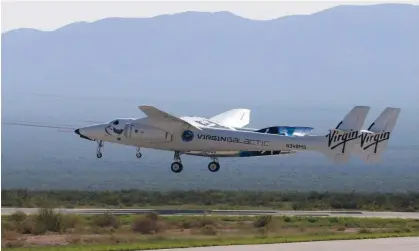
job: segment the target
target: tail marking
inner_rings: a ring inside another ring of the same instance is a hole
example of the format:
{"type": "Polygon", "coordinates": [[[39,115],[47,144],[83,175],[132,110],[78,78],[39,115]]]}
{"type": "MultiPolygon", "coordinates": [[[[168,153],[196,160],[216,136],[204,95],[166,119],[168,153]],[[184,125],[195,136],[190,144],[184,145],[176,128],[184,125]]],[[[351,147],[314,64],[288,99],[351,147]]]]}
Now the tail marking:
{"type": "Polygon", "coordinates": [[[346,132],[338,130],[330,130],[330,132],[324,137],[328,138],[328,147],[332,150],[342,145],[342,149],[341,153],[345,153],[346,148],[346,144],[351,141],[356,140],[359,136],[359,131],[352,131],[346,132]]]}
{"type": "Polygon", "coordinates": [[[380,133],[363,133],[360,135],[361,143],[361,148],[364,150],[366,150],[373,146],[374,146],[374,154],[376,154],[378,150],[379,143],[389,140],[391,132],[382,132],[380,133]]]}

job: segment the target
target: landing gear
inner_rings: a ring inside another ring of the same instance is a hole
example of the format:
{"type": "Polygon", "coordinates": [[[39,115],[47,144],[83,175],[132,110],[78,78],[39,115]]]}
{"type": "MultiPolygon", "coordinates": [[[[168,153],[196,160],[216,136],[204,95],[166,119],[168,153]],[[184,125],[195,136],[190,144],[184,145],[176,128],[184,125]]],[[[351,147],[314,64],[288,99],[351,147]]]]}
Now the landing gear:
{"type": "Polygon", "coordinates": [[[141,158],[142,156],[141,151],[140,153],[140,148],[138,147],[136,152],[136,156],[137,158],[141,158]]]}
{"type": "Polygon", "coordinates": [[[176,173],[180,173],[183,169],[183,166],[181,162],[174,162],[171,164],[171,168],[172,172],[176,173]]]}
{"type": "Polygon", "coordinates": [[[97,141],[98,146],[97,147],[97,155],[96,153],[97,158],[102,158],[103,154],[102,156],[101,150],[104,146],[103,142],[104,141],[101,140],[97,141]]]}
{"type": "Polygon", "coordinates": [[[180,173],[183,169],[183,165],[182,165],[180,156],[180,152],[176,151],[175,150],[174,157],[174,161],[171,165],[171,168],[172,172],[176,173],[180,173]]]}
{"type": "Polygon", "coordinates": [[[209,171],[214,172],[215,172],[219,171],[220,167],[219,162],[218,164],[218,159],[213,157],[212,159],[213,161],[208,164],[208,167],[209,171]]]}
{"type": "MultiPolygon", "coordinates": [[[[183,164],[182,166],[180,155],[182,154],[178,151],[175,151],[174,156],[174,161],[171,165],[171,171],[175,173],[179,173],[182,172],[183,168],[183,164]]],[[[220,167],[220,165],[217,157],[211,157],[211,161],[212,160],[208,165],[208,167],[209,171],[214,172],[215,172],[219,171],[220,167]]]]}

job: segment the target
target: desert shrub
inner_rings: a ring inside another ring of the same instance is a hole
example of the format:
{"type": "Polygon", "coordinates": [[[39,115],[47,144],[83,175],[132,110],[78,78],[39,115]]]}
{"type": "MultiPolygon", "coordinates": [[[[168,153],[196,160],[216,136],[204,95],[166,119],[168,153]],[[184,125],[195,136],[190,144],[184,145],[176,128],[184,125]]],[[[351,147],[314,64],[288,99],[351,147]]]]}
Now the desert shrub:
{"type": "Polygon", "coordinates": [[[344,224],[346,228],[354,228],[359,227],[359,224],[355,222],[345,222],[345,224],[344,224]]]}
{"type": "Polygon", "coordinates": [[[200,227],[199,228],[210,225],[217,226],[219,222],[218,223],[218,219],[212,217],[204,216],[202,217],[200,217],[195,220],[193,225],[196,227],[200,227]]]}
{"type": "Polygon", "coordinates": [[[82,223],[82,218],[78,215],[74,215],[70,214],[68,215],[61,215],[62,225],[62,229],[75,228],[82,223]]]}
{"type": "Polygon", "coordinates": [[[148,219],[155,221],[159,221],[161,219],[159,215],[158,214],[154,212],[150,212],[150,213],[145,214],[145,217],[148,219]]]}
{"type": "Polygon", "coordinates": [[[298,202],[293,202],[292,205],[292,209],[295,210],[302,210],[303,208],[302,207],[302,203],[298,202]]]}
{"type": "Polygon", "coordinates": [[[1,223],[1,231],[2,235],[5,231],[12,230],[15,228],[15,227],[13,223],[8,221],[2,220],[1,223]]]}
{"type": "Polygon", "coordinates": [[[359,230],[358,233],[372,233],[372,231],[366,228],[363,228],[359,230]]]}
{"type": "Polygon", "coordinates": [[[216,226],[212,225],[204,225],[204,226],[200,228],[200,233],[204,235],[216,235],[218,234],[218,230],[216,226]]]}
{"type": "Polygon", "coordinates": [[[184,219],[186,220],[182,220],[179,225],[181,229],[188,229],[193,228],[194,224],[194,220],[192,219],[184,219]]]}
{"type": "Polygon", "coordinates": [[[36,225],[35,220],[31,217],[30,219],[29,217],[24,220],[24,221],[17,223],[16,222],[16,227],[15,227],[18,232],[22,234],[32,234],[37,232],[36,229],[36,225]]]}
{"type": "Polygon", "coordinates": [[[201,228],[207,225],[209,225],[218,226],[219,222],[218,219],[211,217],[205,216],[201,216],[203,217],[189,218],[185,220],[183,222],[182,220],[181,227],[185,229],[196,228],[201,228]]]}
{"type": "Polygon", "coordinates": [[[257,219],[253,222],[253,226],[256,228],[262,228],[266,227],[271,224],[273,220],[271,215],[265,215],[257,217],[257,219]]]}
{"type": "Polygon", "coordinates": [[[21,213],[16,213],[11,216],[10,220],[5,228],[11,229],[15,230],[21,234],[42,234],[48,231],[55,232],[61,232],[61,215],[54,213],[52,209],[46,208],[41,208],[37,214],[29,216],[25,214],[21,213]]]}
{"type": "Polygon", "coordinates": [[[283,221],[288,223],[291,222],[292,222],[292,218],[288,216],[284,216],[283,219],[283,221]]]}
{"type": "Polygon", "coordinates": [[[316,217],[308,217],[307,220],[309,223],[314,223],[318,222],[319,219],[316,217]]]}
{"type": "Polygon", "coordinates": [[[260,236],[261,237],[267,237],[269,233],[269,229],[267,227],[263,227],[261,228],[257,228],[256,230],[256,234],[260,236]]]}
{"type": "Polygon", "coordinates": [[[95,215],[92,219],[92,224],[99,227],[109,227],[118,228],[120,225],[119,219],[114,215],[108,212],[106,212],[106,213],[98,215],[95,215]]]}
{"type": "Polygon", "coordinates": [[[137,232],[143,234],[153,234],[161,232],[164,230],[164,222],[162,222],[160,218],[157,214],[153,213],[152,213],[141,216],[140,216],[135,219],[134,220],[132,226],[132,231],[137,232]]]}
{"type": "Polygon", "coordinates": [[[329,223],[333,223],[332,224],[334,223],[338,223],[339,222],[339,218],[335,217],[330,217],[329,219],[329,223]]]}
{"type": "Polygon", "coordinates": [[[28,216],[24,213],[20,211],[18,211],[10,215],[10,221],[19,222],[20,222],[24,221],[27,217],[28,216]]]}
{"type": "Polygon", "coordinates": [[[404,227],[396,229],[395,228],[394,232],[399,233],[408,233],[413,231],[412,228],[407,227],[404,227]]]}
{"type": "Polygon", "coordinates": [[[33,233],[36,234],[42,234],[49,231],[54,232],[59,232],[61,231],[62,223],[62,219],[60,214],[54,212],[53,209],[49,208],[41,208],[37,214],[34,217],[35,228],[33,233]]]}

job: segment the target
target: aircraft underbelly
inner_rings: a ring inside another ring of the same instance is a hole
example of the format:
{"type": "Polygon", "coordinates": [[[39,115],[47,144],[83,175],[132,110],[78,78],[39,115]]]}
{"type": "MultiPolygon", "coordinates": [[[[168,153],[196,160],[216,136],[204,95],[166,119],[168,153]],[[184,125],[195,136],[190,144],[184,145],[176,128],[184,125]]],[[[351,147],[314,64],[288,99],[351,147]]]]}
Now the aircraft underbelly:
{"type": "Polygon", "coordinates": [[[283,155],[287,155],[294,154],[297,152],[295,151],[284,150],[282,151],[189,151],[184,154],[196,156],[213,157],[251,157],[262,156],[283,155]]]}

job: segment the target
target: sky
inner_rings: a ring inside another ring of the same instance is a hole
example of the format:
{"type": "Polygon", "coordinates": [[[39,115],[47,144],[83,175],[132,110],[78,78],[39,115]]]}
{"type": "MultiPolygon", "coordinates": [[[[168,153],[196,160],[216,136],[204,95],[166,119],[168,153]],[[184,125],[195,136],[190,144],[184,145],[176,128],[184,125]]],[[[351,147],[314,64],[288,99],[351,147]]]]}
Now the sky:
{"type": "Polygon", "coordinates": [[[2,32],[20,28],[33,28],[47,31],[56,29],[74,22],[84,21],[91,22],[109,17],[151,17],[164,14],[171,14],[188,11],[203,11],[207,12],[228,11],[240,16],[252,19],[263,20],[267,20],[290,15],[303,15],[315,13],[339,5],[366,5],[384,3],[407,3],[419,5],[419,0],[411,1],[318,1],[223,1],[216,0],[203,2],[199,1],[91,1],[20,1],[2,0],[1,21],[2,32]]]}

